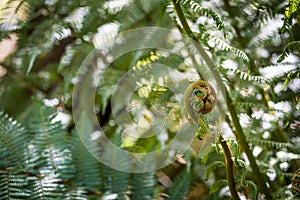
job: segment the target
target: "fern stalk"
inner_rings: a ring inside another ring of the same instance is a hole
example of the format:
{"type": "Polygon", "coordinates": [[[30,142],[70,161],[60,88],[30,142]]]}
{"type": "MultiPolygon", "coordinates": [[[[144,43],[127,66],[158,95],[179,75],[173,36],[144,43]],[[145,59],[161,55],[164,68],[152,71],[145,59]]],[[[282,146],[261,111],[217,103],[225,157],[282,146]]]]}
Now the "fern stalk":
{"type": "MultiPolygon", "coordinates": [[[[265,194],[265,199],[272,199],[271,192],[267,186],[265,176],[261,173],[247,141],[244,133],[238,119],[237,113],[233,105],[232,101],[226,88],[220,78],[217,72],[212,74],[217,82],[217,84],[224,88],[224,91],[221,90],[222,96],[226,99],[226,103],[232,119],[233,124],[236,130],[234,133],[237,139],[243,150],[246,154],[250,163],[251,168],[253,172],[254,177],[259,187],[261,193],[265,194]]],[[[172,0],[173,5],[184,30],[187,35],[196,42],[199,43],[195,46],[202,57],[212,72],[216,69],[213,62],[204,49],[201,43],[194,35],[187,22],[180,5],[180,1],[172,0]]]]}
{"type": "Polygon", "coordinates": [[[228,146],[226,141],[224,139],[222,135],[220,133],[219,137],[219,141],[221,145],[225,156],[226,170],[226,176],[228,183],[229,188],[233,199],[236,200],[240,200],[239,196],[236,190],[234,179],[233,168],[233,162],[231,158],[232,158],[231,152],[228,146]]]}

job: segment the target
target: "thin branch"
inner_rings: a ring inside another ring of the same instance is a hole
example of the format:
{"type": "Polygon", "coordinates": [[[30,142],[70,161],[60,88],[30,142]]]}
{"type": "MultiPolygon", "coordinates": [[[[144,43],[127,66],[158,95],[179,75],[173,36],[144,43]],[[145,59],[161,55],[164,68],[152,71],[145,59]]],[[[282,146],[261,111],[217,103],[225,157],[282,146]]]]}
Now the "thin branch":
{"type": "Polygon", "coordinates": [[[255,159],[251,151],[242,128],[239,122],[238,116],[229,94],[221,79],[219,74],[217,72],[213,62],[204,49],[201,43],[194,35],[189,26],[183,13],[180,5],[180,1],[172,0],[173,5],[181,23],[184,30],[188,36],[197,42],[197,46],[195,43],[195,46],[202,57],[211,71],[218,85],[224,88],[221,92],[223,96],[226,101],[227,106],[230,113],[233,124],[235,128],[235,132],[234,132],[238,142],[243,150],[246,154],[250,163],[251,168],[253,172],[254,177],[259,188],[261,193],[265,194],[265,199],[272,199],[271,193],[266,183],[266,179],[264,175],[260,171],[255,159]]]}

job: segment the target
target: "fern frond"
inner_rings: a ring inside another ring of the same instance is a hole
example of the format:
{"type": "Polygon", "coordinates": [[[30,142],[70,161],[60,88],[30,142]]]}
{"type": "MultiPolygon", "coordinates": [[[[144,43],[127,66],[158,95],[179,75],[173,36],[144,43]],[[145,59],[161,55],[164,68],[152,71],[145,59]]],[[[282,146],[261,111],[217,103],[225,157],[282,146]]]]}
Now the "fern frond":
{"type": "Polygon", "coordinates": [[[290,73],[294,70],[297,70],[297,65],[293,64],[278,64],[274,65],[270,65],[260,69],[260,71],[263,75],[263,76],[267,78],[267,80],[270,80],[270,82],[275,82],[279,80],[280,82],[287,77],[289,73],[290,73]]]}
{"type": "Polygon", "coordinates": [[[146,172],[148,173],[144,173],[138,174],[136,173],[132,174],[132,192],[133,192],[131,200],[136,200],[141,199],[150,200],[154,199],[154,186],[155,186],[157,181],[154,172],[146,172]]]}
{"type": "Polygon", "coordinates": [[[176,177],[172,183],[172,184],[168,191],[169,197],[169,199],[173,200],[174,199],[185,199],[185,198],[188,193],[190,188],[191,174],[189,170],[187,169],[185,169],[176,177]]]}
{"type": "Polygon", "coordinates": [[[80,140],[80,139],[76,131],[73,132],[72,143],[72,153],[74,161],[75,167],[75,176],[73,180],[75,182],[80,183],[80,185],[78,185],[88,191],[98,191],[100,187],[102,182],[100,173],[101,171],[101,165],[100,165],[98,160],[96,160],[84,146],[80,140]]]}
{"type": "Polygon", "coordinates": [[[241,70],[237,69],[226,69],[222,67],[219,67],[220,71],[223,71],[232,72],[237,75],[243,80],[248,81],[253,81],[259,83],[268,83],[269,81],[268,79],[262,76],[259,76],[251,75],[241,70]]]}
{"type": "Polygon", "coordinates": [[[288,0],[288,5],[286,6],[285,15],[288,19],[289,19],[294,12],[296,12],[299,6],[300,2],[300,0],[288,0]]]}
{"type": "Polygon", "coordinates": [[[84,188],[78,187],[72,187],[72,188],[68,190],[64,198],[67,200],[86,200],[88,195],[87,196],[87,192],[84,188]]]}
{"type": "Polygon", "coordinates": [[[27,185],[26,176],[23,174],[16,173],[12,171],[8,170],[4,170],[0,169],[0,198],[1,200],[12,199],[29,199],[30,195],[30,190],[26,189],[27,185]]]}
{"type": "Polygon", "coordinates": [[[299,68],[295,70],[294,70],[289,73],[288,74],[286,80],[284,82],[282,89],[283,89],[287,86],[290,81],[296,78],[300,78],[300,70],[299,68]]]}
{"type": "Polygon", "coordinates": [[[66,186],[62,184],[62,180],[56,177],[58,175],[52,174],[47,175],[49,176],[37,177],[28,177],[29,186],[28,186],[31,192],[30,195],[31,199],[49,199],[53,198],[58,199],[63,199],[65,195],[66,191],[66,186]]]}
{"type": "Polygon", "coordinates": [[[54,117],[56,116],[53,112],[52,108],[47,107],[43,106],[36,102],[35,110],[31,114],[31,120],[29,120],[28,130],[30,134],[32,134],[33,138],[30,143],[28,143],[29,148],[28,155],[28,170],[36,169],[40,172],[33,172],[36,173],[47,174],[51,174],[55,171],[59,176],[57,177],[64,179],[69,179],[73,177],[75,171],[71,154],[70,147],[70,142],[67,135],[63,129],[60,122],[53,122],[54,117]]]}
{"type": "Polygon", "coordinates": [[[129,188],[129,184],[130,174],[126,172],[119,171],[106,166],[103,166],[102,171],[102,175],[104,186],[105,191],[111,193],[119,195],[117,199],[124,200],[125,200],[127,195],[128,195],[130,190],[129,188]]]}
{"type": "Polygon", "coordinates": [[[31,7],[29,3],[23,0],[9,0],[8,2],[7,0],[6,7],[3,9],[2,10],[3,16],[0,15],[1,19],[0,21],[5,24],[10,26],[18,24],[19,22],[23,22],[24,23],[28,18],[28,13],[30,13],[30,7],[31,7]]]}
{"type": "MultiPolygon", "coordinates": [[[[130,173],[128,173],[128,172],[132,166],[129,165],[128,157],[124,156],[122,157],[118,156],[117,149],[111,149],[108,151],[106,151],[102,154],[104,154],[102,158],[103,160],[107,160],[106,162],[113,166],[116,166],[121,167],[125,170],[119,171],[108,166],[103,166],[101,172],[103,183],[103,187],[104,191],[105,191],[112,194],[116,194],[118,195],[117,199],[120,199],[125,200],[127,195],[129,195],[130,189],[129,187],[130,183],[130,173]]],[[[112,138],[110,138],[111,140],[114,144],[118,144],[121,142],[120,139],[120,130],[115,130],[114,134],[112,138]]]]}
{"type": "Polygon", "coordinates": [[[205,33],[200,35],[201,39],[202,40],[207,44],[208,44],[210,48],[218,48],[223,51],[230,52],[234,53],[236,55],[240,58],[249,63],[249,58],[245,52],[243,52],[243,51],[231,46],[225,42],[221,39],[217,37],[210,34],[207,34],[205,33]]]}
{"type": "Polygon", "coordinates": [[[21,169],[25,167],[26,153],[27,144],[28,144],[30,137],[26,131],[24,127],[23,127],[13,119],[8,117],[8,115],[3,113],[4,112],[0,112],[0,168],[17,168],[21,169]]]}
{"type": "Polygon", "coordinates": [[[279,32],[279,33],[283,33],[290,28],[291,28],[293,21],[293,19],[296,19],[300,13],[300,1],[298,0],[288,0],[285,10],[284,23],[279,32]]]}
{"type": "Polygon", "coordinates": [[[73,45],[71,49],[67,50],[61,59],[57,70],[63,74],[64,76],[64,93],[67,94],[70,88],[71,82],[73,77],[74,78],[75,77],[82,63],[87,56],[92,50],[93,49],[93,45],[89,43],[84,43],[76,45],[78,44],[73,45]]]}
{"type": "MultiPolygon", "coordinates": [[[[225,30],[225,26],[221,16],[216,12],[210,9],[206,8],[203,7],[196,2],[192,0],[184,0],[180,2],[183,4],[181,5],[189,4],[191,8],[195,13],[199,13],[200,15],[205,16],[209,18],[212,18],[216,24],[217,28],[224,31],[225,30]]],[[[225,36],[225,31],[224,34],[225,36]]]]}
{"type": "Polygon", "coordinates": [[[241,107],[246,109],[253,108],[264,108],[265,106],[261,104],[253,102],[245,102],[237,101],[236,100],[235,105],[237,105],[237,107],[241,107]]]}
{"type": "Polygon", "coordinates": [[[294,145],[290,143],[279,142],[267,140],[258,139],[249,137],[248,140],[252,143],[259,146],[273,148],[279,149],[283,148],[294,149],[294,145]]]}
{"type": "Polygon", "coordinates": [[[294,41],[290,43],[284,48],[284,49],[282,53],[279,57],[277,61],[279,63],[283,61],[287,56],[295,50],[299,52],[297,53],[300,53],[300,41],[294,41]]]}

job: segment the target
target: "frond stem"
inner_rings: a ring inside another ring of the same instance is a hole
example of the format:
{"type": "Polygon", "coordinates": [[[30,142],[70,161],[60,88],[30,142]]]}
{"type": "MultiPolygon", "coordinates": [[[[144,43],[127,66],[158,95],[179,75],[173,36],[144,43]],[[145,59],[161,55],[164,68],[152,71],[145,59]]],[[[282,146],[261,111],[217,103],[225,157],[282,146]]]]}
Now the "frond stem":
{"type": "Polygon", "coordinates": [[[226,139],[225,141],[223,137],[220,133],[219,137],[219,141],[221,145],[225,156],[226,170],[226,178],[228,182],[229,189],[233,199],[236,200],[240,200],[239,196],[236,190],[234,179],[233,166],[234,168],[233,164],[231,152],[227,144],[226,139]]]}

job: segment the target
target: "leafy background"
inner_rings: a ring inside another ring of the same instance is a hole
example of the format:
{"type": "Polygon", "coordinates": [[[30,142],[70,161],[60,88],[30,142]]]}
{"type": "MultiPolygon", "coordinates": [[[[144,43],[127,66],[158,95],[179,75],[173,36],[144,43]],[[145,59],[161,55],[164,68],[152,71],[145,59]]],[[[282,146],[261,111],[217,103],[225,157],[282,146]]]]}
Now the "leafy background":
{"type": "MultiPolygon", "coordinates": [[[[79,140],[72,118],[72,90],[76,73],[84,59],[92,49],[98,45],[100,39],[115,33],[140,27],[156,26],[184,31],[172,1],[160,0],[123,1],[119,0],[104,1],[94,0],[7,0],[1,2],[0,37],[1,43],[0,84],[0,147],[0,199],[227,199],[231,198],[226,177],[224,154],[219,149],[218,144],[208,150],[205,155],[197,155],[200,148],[205,148],[216,141],[211,134],[203,141],[195,141],[190,149],[174,163],[160,170],[142,174],[131,174],[114,170],[101,164],[88,153],[79,140]]],[[[265,178],[274,199],[295,199],[291,191],[293,174],[299,167],[300,140],[299,97],[300,86],[299,71],[300,9],[298,0],[282,1],[230,1],[226,0],[202,1],[182,0],[180,4],[193,33],[192,36],[203,43],[230,94],[230,98],[261,174],[265,178]]],[[[127,53],[112,64],[105,87],[98,90],[95,98],[97,115],[101,126],[116,144],[121,144],[120,130],[114,123],[110,107],[111,85],[117,82],[121,75],[134,66],[146,67],[158,60],[188,76],[196,72],[193,66],[187,65],[185,60],[172,55],[165,55],[156,50],[127,53]]],[[[259,187],[239,142],[234,139],[236,128],[228,115],[224,124],[226,128],[224,135],[235,158],[234,180],[241,199],[264,199],[266,194],[259,187]]],[[[159,101],[172,107],[172,102],[167,99],[165,90],[153,90],[150,83],[145,83],[151,86],[146,95],[148,101],[159,101]]],[[[162,144],[158,137],[152,141],[138,141],[132,145],[133,150],[157,148],[157,143],[162,144]]],[[[176,131],[177,115],[173,113],[175,117],[167,129],[169,139],[176,131]]],[[[137,94],[137,98],[145,98],[145,89],[137,94]]]]}

